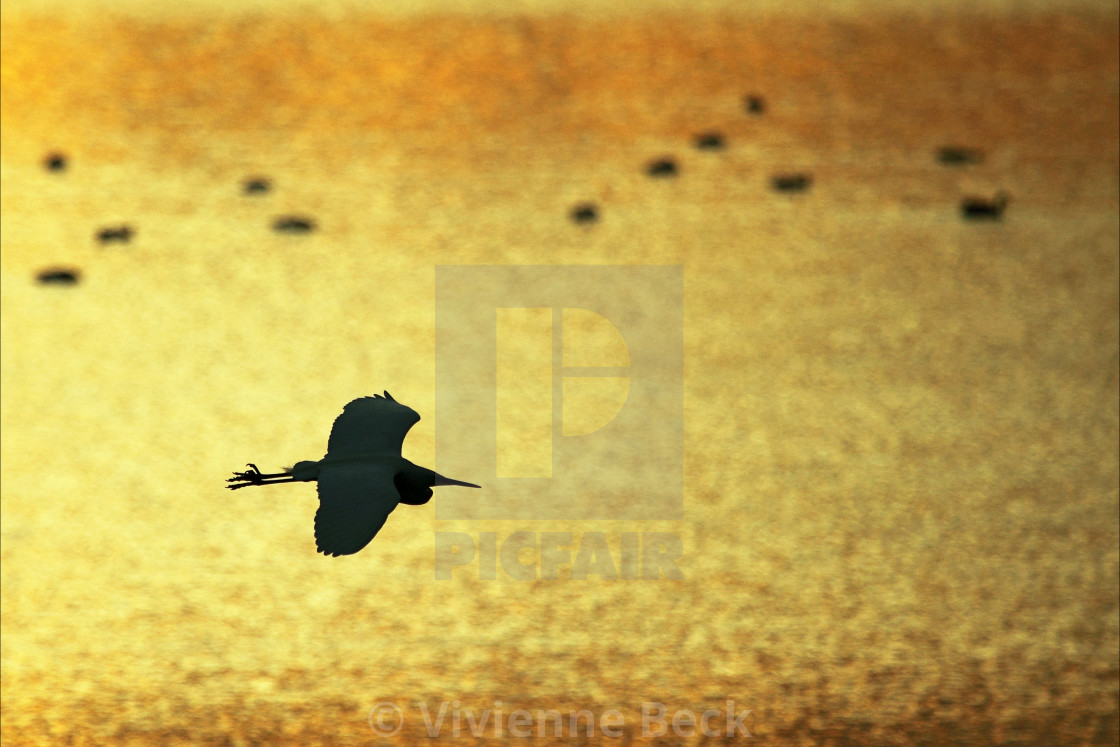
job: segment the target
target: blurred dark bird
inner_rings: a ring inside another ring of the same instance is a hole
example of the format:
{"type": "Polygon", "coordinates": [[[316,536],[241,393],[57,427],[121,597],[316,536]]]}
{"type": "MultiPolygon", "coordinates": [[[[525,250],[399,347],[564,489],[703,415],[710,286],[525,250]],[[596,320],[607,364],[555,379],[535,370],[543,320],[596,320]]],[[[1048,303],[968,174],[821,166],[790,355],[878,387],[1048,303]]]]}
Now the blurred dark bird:
{"type": "Polygon", "coordinates": [[[301,234],[310,232],[316,229],[316,224],[312,219],[295,216],[283,216],[275,219],[273,223],[273,230],[283,233],[301,234]]]}
{"type": "Polygon", "coordinates": [[[60,153],[50,153],[44,160],[44,167],[50,171],[59,172],[65,171],[67,167],[67,160],[65,155],[60,153]]]}
{"type": "Polygon", "coordinates": [[[780,174],[771,178],[771,185],[774,190],[782,192],[803,192],[808,190],[812,183],[812,176],[808,174],[780,174]]]}
{"type": "Polygon", "coordinates": [[[127,225],[122,225],[118,227],[110,227],[100,230],[96,235],[97,240],[103,244],[115,242],[124,243],[130,242],[134,234],[133,229],[127,225]]]}
{"type": "Polygon", "coordinates": [[[973,197],[966,198],[962,201],[960,209],[962,217],[967,220],[1001,220],[1003,214],[1009,201],[1008,195],[1004,192],[998,192],[992,200],[973,197]]]}
{"type": "Polygon", "coordinates": [[[569,215],[572,220],[577,223],[588,224],[596,222],[599,217],[598,209],[594,203],[581,203],[574,206],[571,210],[569,215]]]}
{"type": "Polygon", "coordinates": [[[235,473],[227,487],[232,490],[254,485],[266,485],[286,482],[317,481],[320,504],[315,516],[315,534],[317,550],[326,555],[337,556],[357,553],[371,541],[398,504],[421,505],[430,501],[435,486],[459,486],[477,488],[481,486],[444,477],[431,470],[415,465],[400,455],[406,433],[421,418],[414,410],[398,403],[386,391],[383,395],[356,399],[346,405],[343,412],[335,421],[329,438],[327,454],[320,461],[301,461],[282,473],[264,474],[252,463],[248,471],[235,473]]]}
{"type": "Polygon", "coordinates": [[[245,194],[254,195],[268,193],[271,189],[271,180],[261,177],[257,177],[246,180],[243,184],[243,190],[245,194]]]}
{"type": "Polygon", "coordinates": [[[721,150],[725,148],[726,144],[724,136],[717,132],[707,132],[696,135],[693,140],[695,147],[701,150],[721,150]]]}
{"type": "Polygon", "coordinates": [[[678,168],[675,160],[666,156],[665,158],[660,158],[649,163],[647,167],[647,175],[654,177],[675,177],[678,173],[678,168]]]}
{"type": "Polygon", "coordinates": [[[983,159],[983,153],[977,149],[955,146],[947,146],[939,149],[937,153],[937,161],[944,165],[956,166],[981,163],[983,159]]]}
{"type": "Polygon", "coordinates": [[[46,269],[38,273],[37,279],[40,284],[49,285],[74,285],[79,282],[81,274],[79,270],[66,268],[53,268],[46,269]]]}

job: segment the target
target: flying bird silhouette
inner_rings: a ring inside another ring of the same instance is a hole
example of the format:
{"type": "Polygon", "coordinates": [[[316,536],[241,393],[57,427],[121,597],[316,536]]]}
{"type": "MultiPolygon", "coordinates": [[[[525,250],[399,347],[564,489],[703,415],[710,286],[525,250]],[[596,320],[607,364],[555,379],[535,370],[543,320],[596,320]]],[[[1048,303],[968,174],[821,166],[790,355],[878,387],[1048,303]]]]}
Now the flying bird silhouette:
{"type": "Polygon", "coordinates": [[[373,538],[398,504],[421,505],[430,501],[435,486],[481,487],[474,484],[446,478],[431,470],[415,465],[400,455],[406,433],[421,418],[414,410],[395,401],[386,390],[383,396],[362,397],[349,402],[333,424],[326,454],[320,461],[301,461],[280,473],[264,474],[252,463],[246,472],[235,472],[227,487],[232,490],[255,485],[267,485],[288,482],[317,481],[320,504],[315,516],[315,534],[317,551],[330,556],[351,555],[363,549],[373,538]]]}

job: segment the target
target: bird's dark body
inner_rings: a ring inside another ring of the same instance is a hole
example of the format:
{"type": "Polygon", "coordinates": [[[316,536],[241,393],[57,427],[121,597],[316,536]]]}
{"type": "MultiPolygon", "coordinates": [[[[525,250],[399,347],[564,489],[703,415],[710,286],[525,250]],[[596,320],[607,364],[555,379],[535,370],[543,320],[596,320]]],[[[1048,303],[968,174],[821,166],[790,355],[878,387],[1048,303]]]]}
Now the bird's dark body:
{"type": "Polygon", "coordinates": [[[433,497],[432,487],[442,485],[479,486],[442,477],[433,471],[414,464],[401,456],[401,447],[408,431],[421,418],[414,410],[398,403],[385,392],[384,396],[363,397],[348,403],[335,421],[329,438],[327,454],[320,461],[301,461],[285,472],[273,475],[261,474],[253,464],[251,471],[235,473],[229,489],[283,482],[317,481],[320,505],[315,517],[315,538],[318,552],[334,556],[353,554],[366,547],[398,504],[423,505],[433,497]]]}
{"type": "Polygon", "coordinates": [[[961,204],[961,216],[967,220],[990,220],[997,221],[1001,220],[1010,198],[1005,193],[999,192],[992,201],[974,197],[964,199],[961,204]]]}

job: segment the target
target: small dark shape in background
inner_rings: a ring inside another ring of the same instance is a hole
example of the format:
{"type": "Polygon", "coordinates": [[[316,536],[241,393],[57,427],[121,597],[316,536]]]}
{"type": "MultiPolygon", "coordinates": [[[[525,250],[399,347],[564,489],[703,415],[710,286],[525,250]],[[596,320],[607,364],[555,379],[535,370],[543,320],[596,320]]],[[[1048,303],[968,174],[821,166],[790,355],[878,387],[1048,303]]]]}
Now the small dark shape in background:
{"type": "Polygon", "coordinates": [[[44,167],[50,171],[57,172],[61,172],[66,170],[68,163],[66,157],[60,153],[50,153],[44,160],[44,167]]]}
{"type": "Polygon", "coordinates": [[[726,147],[726,143],[722,134],[714,132],[697,134],[694,138],[694,143],[697,148],[701,150],[720,150],[726,147]]]}
{"type": "Polygon", "coordinates": [[[675,160],[671,158],[663,158],[652,161],[647,168],[647,172],[649,176],[658,177],[672,177],[678,175],[678,169],[675,160]]]}
{"type": "Polygon", "coordinates": [[[108,227],[101,230],[96,234],[97,240],[104,244],[115,242],[129,243],[134,234],[133,229],[127,225],[122,225],[117,227],[108,227]]]}
{"type": "Polygon", "coordinates": [[[252,195],[265,194],[271,191],[272,184],[270,180],[266,178],[257,177],[248,179],[244,182],[243,189],[244,193],[252,195]]]}
{"type": "Polygon", "coordinates": [[[749,95],[744,98],[744,105],[748,113],[756,115],[764,114],[766,108],[765,101],[760,95],[749,95]]]}
{"type": "Polygon", "coordinates": [[[598,220],[599,215],[597,206],[593,203],[581,203],[574,206],[570,212],[570,216],[573,221],[577,223],[592,223],[598,220]]]}
{"type": "Polygon", "coordinates": [[[293,216],[283,216],[275,219],[272,226],[275,231],[287,233],[295,233],[297,234],[308,233],[314,230],[316,226],[315,222],[308,218],[293,216]]]}
{"type": "Polygon", "coordinates": [[[808,190],[812,183],[812,177],[807,174],[783,174],[772,177],[771,182],[773,189],[780,192],[803,192],[808,190]]]}
{"type": "Polygon", "coordinates": [[[956,165],[977,164],[983,161],[983,154],[980,150],[971,148],[952,146],[947,146],[939,149],[937,153],[937,158],[938,162],[944,165],[956,165]]]}
{"type": "Polygon", "coordinates": [[[962,217],[966,220],[980,221],[987,220],[1000,221],[1009,201],[1009,196],[1003,191],[997,193],[993,199],[989,200],[983,198],[969,197],[962,200],[960,208],[962,217]]]}
{"type": "Polygon", "coordinates": [[[39,271],[37,276],[37,280],[40,284],[47,285],[74,285],[79,282],[81,273],[77,269],[54,268],[39,271]]]}

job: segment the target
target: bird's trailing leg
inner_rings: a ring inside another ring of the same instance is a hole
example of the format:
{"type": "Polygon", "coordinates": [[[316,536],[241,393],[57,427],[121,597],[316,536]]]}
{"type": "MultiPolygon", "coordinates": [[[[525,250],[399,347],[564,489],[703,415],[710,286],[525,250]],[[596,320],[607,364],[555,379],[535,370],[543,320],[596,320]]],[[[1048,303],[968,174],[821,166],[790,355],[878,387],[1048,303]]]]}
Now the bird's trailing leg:
{"type": "Polygon", "coordinates": [[[227,479],[227,482],[238,484],[226,486],[232,490],[254,485],[262,485],[296,481],[290,472],[285,472],[270,474],[261,473],[258,467],[251,463],[246,465],[252,469],[242,472],[235,472],[233,477],[227,479]]]}

